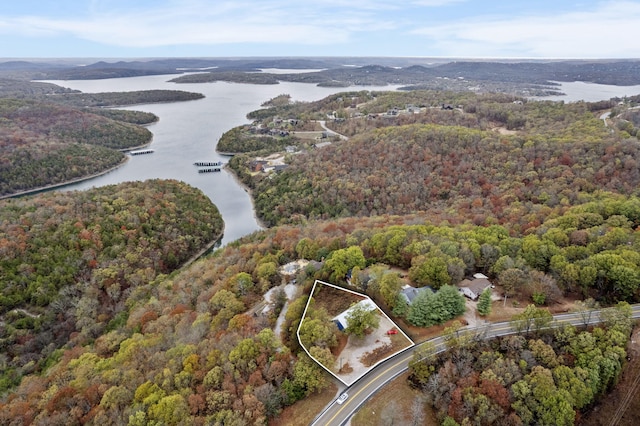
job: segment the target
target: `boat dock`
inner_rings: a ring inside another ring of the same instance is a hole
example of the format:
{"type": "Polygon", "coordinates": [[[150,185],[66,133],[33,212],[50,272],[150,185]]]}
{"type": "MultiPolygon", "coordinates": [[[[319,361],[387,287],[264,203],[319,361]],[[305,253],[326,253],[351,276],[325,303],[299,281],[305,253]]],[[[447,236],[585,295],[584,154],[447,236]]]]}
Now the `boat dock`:
{"type": "Polygon", "coordinates": [[[222,166],[223,164],[223,163],[219,161],[220,162],[195,162],[194,165],[200,167],[211,167],[222,166]]]}
{"type": "Polygon", "coordinates": [[[152,149],[144,149],[140,150],[134,150],[129,152],[130,154],[134,156],[137,155],[149,154],[154,152],[154,150],[152,149]]]}
{"type": "Polygon", "coordinates": [[[221,168],[217,167],[213,167],[215,168],[211,168],[199,169],[198,172],[201,173],[218,172],[222,171],[221,170],[221,168]]]}

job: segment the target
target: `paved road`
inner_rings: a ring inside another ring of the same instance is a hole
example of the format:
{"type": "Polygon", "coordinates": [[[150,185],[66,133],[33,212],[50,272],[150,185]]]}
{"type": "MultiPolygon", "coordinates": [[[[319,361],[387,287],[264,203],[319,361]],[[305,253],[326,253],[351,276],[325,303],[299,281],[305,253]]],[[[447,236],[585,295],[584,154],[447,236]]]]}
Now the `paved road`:
{"type": "MultiPolygon", "coordinates": [[[[340,426],[347,422],[356,411],[377,391],[393,379],[407,370],[409,363],[413,358],[414,352],[422,347],[425,343],[410,348],[379,365],[345,390],[349,395],[348,399],[340,405],[334,401],[312,422],[312,426],[340,426]]],[[[599,310],[589,312],[562,314],[554,316],[553,328],[568,323],[578,326],[588,323],[592,324],[600,322],[599,310]]],[[[515,334],[516,330],[507,321],[498,323],[490,323],[474,328],[460,330],[478,335],[483,338],[489,338],[511,334],[515,334]]],[[[427,341],[432,343],[435,354],[442,352],[447,348],[442,336],[427,341]]],[[[633,311],[633,318],[640,318],[640,304],[632,305],[633,311]]]]}

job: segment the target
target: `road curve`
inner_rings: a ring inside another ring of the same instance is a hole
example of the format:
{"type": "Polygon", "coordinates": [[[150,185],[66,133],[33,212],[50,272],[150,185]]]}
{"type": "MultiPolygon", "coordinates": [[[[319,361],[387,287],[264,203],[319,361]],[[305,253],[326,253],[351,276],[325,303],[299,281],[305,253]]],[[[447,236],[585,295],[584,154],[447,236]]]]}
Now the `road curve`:
{"type": "MultiPolygon", "coordinates": [[[[439,336],[408,349],[400,353],[377,366],[345,390],[349,396],[341,405],[334,401],[321,412],[311,424],[311,426],[340,426],[346,423],[357,410],[376,392],[397,376],[408,370],[410,362],[413,358],[414,352],[419,349],[427,342],[431,343],[435,353],[446,351],[446,345],[443,337],[439,336]]],[[[571,324],[577,326],[588,324],[593,324],[601,322],[599,310],[582,312],[554,315],[554,320],[550,327],[557,327],[566,324],[571,324]]],[[[470,332],[481,338],[490,338],[518,333],[509,322],[500,322],[496,323],[489,323],[478,327],[461,329],[462,332],[470,332]]],[[[640,318],[640,304],[632,305],[632,318],[640,318]]]]}
{"type": "Polygon", "coordinates": [[[345,141],[349,139],[347,136],[338,133],[333,130],[329,129],[326,125],[326,121],[324,120],[319,120],[317,121],[320,125],[329,135],[334,136],[338,136],[340,139],[345,141]]]}

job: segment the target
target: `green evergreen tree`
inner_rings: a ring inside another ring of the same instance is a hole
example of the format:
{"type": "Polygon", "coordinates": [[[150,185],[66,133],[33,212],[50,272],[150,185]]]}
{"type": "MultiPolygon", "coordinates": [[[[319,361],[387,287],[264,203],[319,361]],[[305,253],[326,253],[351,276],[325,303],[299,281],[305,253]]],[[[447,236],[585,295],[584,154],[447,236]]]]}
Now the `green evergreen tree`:
{"type": "Polygon", "coordinates": [[[478,313],[482,316],[488,316],[491,312],[491,289],[487,287],[481,294],[478,301],[477,307],[478,313]]]}
{"type": "Polygon", "coordinates": [[[442,322],[446,321],[451,318],[461,315],[465,312],[466,308],[465,298],[460,292],[457,287],[450,285],[443,285],[436,293],[436,295],[441,301],[448,314],[446,320],[445,318],[442,322]]]}

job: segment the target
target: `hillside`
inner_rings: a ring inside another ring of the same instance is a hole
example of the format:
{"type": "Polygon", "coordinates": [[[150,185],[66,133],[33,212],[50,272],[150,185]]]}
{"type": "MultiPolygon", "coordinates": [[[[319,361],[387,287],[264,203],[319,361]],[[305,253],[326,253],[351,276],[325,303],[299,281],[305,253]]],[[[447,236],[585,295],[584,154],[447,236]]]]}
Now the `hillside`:
{"type": "MultiPolygon", "coordinates": [[[[558,214],[568,206],[583,203],[602,190],[628,195],[636,195],[640,177],[637,168],[638,146],[635,129],[629,120],[619,119],[626,130],[616,132],[599,118],[599,110],[612,104],[562,103],[529,101],[504,95],[474,95],[424,91],[405,94],[369,94],[370,101],[364,96],[340,98],[342,105],[330,99],[312,105],[318,109],[303,116],[312,118],[335,111],[339,118],[327,120],[327,126],[351,139],[313,150],[315,140],[298,145],[299,153],[287,157],[288,168],[275,174],[249,173],[249,165],[256,155],[238,155],[230,162],[235,171],[255,193],[256,211],[265,223],[272,225],[299,220],[300,216],[310,219],[422,212],[451,223],[508,224],[519,232],[538,225],[550,214],[558,214]],[[455,102],[455,109],[443,109],[447,97],[455,102]],[[407,112],[406,105],[416,105],[420,110],[407,112]]],[[[271,126],[275,116],[301,118],[277,107],[270,118],[265,108],[253,126],[271,126]]],[[[300,137],[303,132],[296,128],[283,127],[300,137]]],[[[301,106],[291,105],[292,112],[301,111],[301,106]]],[[[244,140],[236,135],[237,146],[244,140]]],[[[272,146],[281,146],[276,137],[272,146]]],[[[235,151],[231,143],[226,150],[235,151]]]]}
{"type": "MultiPolygon", "coordinates": [[[[439,308],[461,280],[481,271],[495,284],[503,314],[538,309],[545,312],[640,301],[640,200],[638,191],[636,101],[568,104],[530,101],[510,95],[430,91],[399,92],[347,92],[312,103],[292,103],[285,94],[265,103],[264,108],[249,115],[256,122],[228,131],[225,148],[238,153],[230,166],[251,189],[259,215],[273,227],[235,241],[188,266],[179,267],[223,231],[217,208],[200,192],[173,180],[132,183],[92,190],[0,201],[0,249],[3,275],[0,362],[4,394],[0,399],[0,424],[274,424],[293,407],[302,407],[329,385],[329,377],[301,350],[296,333],[313,282],[318,279],[366,293],[416,341],[452,325],[447,322],[435,331],[422,326],[448,320],[450,316],[424,322],[399,294],[402,284],[445,290],[438,296],[427,296],[415,306],[439,308]],[[287,167],[278,172],[255,171],[248,166],[269,153],[281,156],[287,167]],[[314,261],[288,275],[282,268],[299,259],[314,261]],[[347,137],[321,137],[332,130],[347,137]],[[260,128],[276,131],[258,137],[260,128]],[[282,152],[290,144],[297,152],[282,152]]],[[[441,419],[491,421],[500,410],[514,424],[534,424],[545,416],[545,407],[556,406],[563,422],[597,402],[614,384],[623,368],[628,330],[570,330],[560,337],[537,335],[479,346],[480,353],[459,351],[422,368],[416,363],[411,380],[422,391],[445,386],[444,399],[430,401],[441,419]],[[508,384],[500,382],[507,351],[519,373],[508,384]],[[586,387],[574,387],[571,374],[586,377],[591,394],[578,401],[573,397],[586,387]],[[471,370],[476,364],[494,368],[495,377],[471,370]],[[554,401],[543,399],[552,389],[564,389],[554,401]],[[530,398],[525,389],[544,383],[530,398]],[[577,346],[595,355],[591,364],[577,346]],[[517,384],[512,395],[505,387],[517,384]]],[[[341,340],[323,318],[307,328],[321,345],[341,340]]],[[[56,127],[30,121],[16,110],[10,110],[23,132],[50,134],[56,127]]],[[[6,104],[38,109],[40,104],[8,100],[6,104]]],[[[301,424],[308,424],[317,410],[297,417],[301,424]]],[[[49,105],[41,111],[63,111],[49,105]]]]}
{"type": "Polygon", "coordinates": [[[0,201],[0,268],[2,275],[0,282],[0,358],[3,366],[0,378],[0,392],[20,383],[21,376],[31,373],[38,373],[58,359],[64,346],[71,344],[84,344],[125,321],[129,314],[124,302],[137,287],[149,285],[157,276],[171,272],[222,235],[223,225],[221,217],[216,208],[200,191],[179,182],[158,180],[103,187],[82,192],[50,193],[29,198],[0,201]]]}
{"type": "Polygon", "coordinates": [[[261,84],[276,84],[280,81],[314,83],[322,86],[345,87],[356,85],[395,85],[426,89],[440,89],[445,88],[458,91],[505,92],[527,96],[538,96],[557,92],[557,82],[583,81],[601,84],[624,85],[640,85],[638,69],[640,62],[636,60],[531,60],[527,62],[516,60],[474,60],[450,58],[402,58],[356,57],[352,58],[173,58],[131,61],[101,61],[81,66],[73,66],[57,63],[31,63],[27,61],[0,63],[0,75],[16,78],[25,77],[33,79],[99,79],[150,75],[175,74],[175,83],[226,81],[261,84]],[[270,68],[305,70],[310,72],[281,74],[268,72],[270,68]]]}
{"type": "MultiPolygon", "coordinates": [[[[197,424],[212,422],[260,423],[276,417],[284,407],[315,393],[327,384],[327,377],[301,353],[295,334],[313,279],[331,280],[343,286],[342,271],[349,267],[349,254],[358,246],[371,267],[356,274],[356,283],[396,318],[387,302],[389,277],[397,274],[398,268],[405,268],[411,281],[435,285],[430,270],[432,258],[446,259],[451,268],[439,278],[453,282],[468,271],[484,271],[525,305],[536,292],[546,295],[545,303],[553,307],[560,294],[573,291],[584,292],[606,300],[638,298],[638,242],[634,230],[640,215],[638,199],[618,200],[614,197],[573,209],[562,216],[545,223],[528,236],[510,236],[505,227],[431,226],[426,215],[390,216],[287,225],[257,233],[232,244],[170,276],[139,279],[135,290],[119,292],[121,313],[110,322],[103,316],[107,328],[97,329],[94,317],[81,309],[98,309],[88,294],[74,311],[83,326],[81,336],[94,335],[95,341],[73,339],[47,363],[46,375],[29,375],[0,405],[1,422],[16,418],[27,423],[106,424],[191,421],[197,424]],[[327,259],[319,270],[304,268],[295,273],[299,296],[289,301],[280,336],[272,331],[283,305],[278,297],[264,305],[263,294],[284,282],[278,268],[292,259],[327,259]]],[[[110,279],[106,269],[96,268],[97,278],[110,279]]],[[[105,301],[112,285],[104,281],[105,301]]]]}
{"type": "Polygon", "coordinates": [[[147,129],[67,107],[25,100],[7,99],[0,99],[0,113],[2,117],[0,145],[0,196],[65,182],[104,171],[119,164],[125,159],[124,155],[116,150],[131,148],[149,143],[152,135],[147,129]]]}

